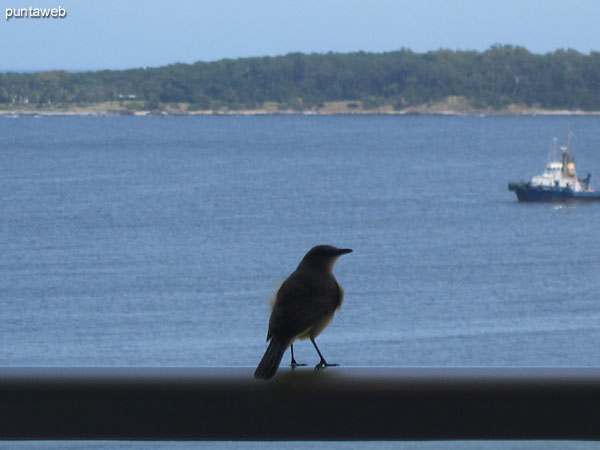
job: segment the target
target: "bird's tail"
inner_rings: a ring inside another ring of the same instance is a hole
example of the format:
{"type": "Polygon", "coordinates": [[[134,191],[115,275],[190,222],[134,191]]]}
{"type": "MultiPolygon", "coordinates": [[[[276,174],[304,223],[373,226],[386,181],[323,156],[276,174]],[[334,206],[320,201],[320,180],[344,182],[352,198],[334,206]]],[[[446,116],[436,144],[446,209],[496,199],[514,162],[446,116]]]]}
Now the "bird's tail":
{"type": "Polygon", "coordinates": [[[255,378],[261,378],[267,380],[274,376],[278,368],[282,358],[287,348],[287,345],[273,338],[270,342],[267,349],[254,374],[255,378]]]}

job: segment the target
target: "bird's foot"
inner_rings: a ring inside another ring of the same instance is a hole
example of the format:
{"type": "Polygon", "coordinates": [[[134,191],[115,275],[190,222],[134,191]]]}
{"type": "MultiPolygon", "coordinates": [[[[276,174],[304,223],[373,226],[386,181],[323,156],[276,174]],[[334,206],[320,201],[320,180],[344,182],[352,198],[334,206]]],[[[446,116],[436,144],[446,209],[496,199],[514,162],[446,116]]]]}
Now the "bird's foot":
{"type": "Polygon", "coordinates": [[[292,369],[292,370],[298,367],[302,367],[308,365],[305,363],[299,363],[294,360],[292,360],[290,366],[292,369]]]}
{"type": "Polygon", "coordinates": [[[335,363],[328,363],[323,359],[315,366],[314,370],[317,371],[321,370],[327,368],[325,367],[339,366],[339,364],[335,363]]]}

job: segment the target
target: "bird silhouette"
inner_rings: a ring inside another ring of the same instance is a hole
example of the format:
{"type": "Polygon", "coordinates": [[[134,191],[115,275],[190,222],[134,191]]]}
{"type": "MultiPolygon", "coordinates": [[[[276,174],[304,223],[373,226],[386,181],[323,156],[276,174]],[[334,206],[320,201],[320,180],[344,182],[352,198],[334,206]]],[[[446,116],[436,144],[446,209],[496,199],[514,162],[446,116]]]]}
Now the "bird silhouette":
{"type": "MultiPolygon", "coordinates": [[[[328,245],[319,245],[312,248],[303,258],[296,269],[282,284],[276,294],[270,317],[267,337],[268,347],[254,374],[256,378],[269,379],[275,375],[285,351],[298,339],[310,339],[320,357],[320,361],[315,367],[315,371],[335,364],[328,364],[316,344],[315,339],[332,320],[336,311],[340,308],[343,300],[343,290],[333,275],[333,268],[339,256],[353,251],[349,249],[338,248],[328,245]]],[[[292,348],[292,367],[300,365],[295,361],[292,348]]]]}

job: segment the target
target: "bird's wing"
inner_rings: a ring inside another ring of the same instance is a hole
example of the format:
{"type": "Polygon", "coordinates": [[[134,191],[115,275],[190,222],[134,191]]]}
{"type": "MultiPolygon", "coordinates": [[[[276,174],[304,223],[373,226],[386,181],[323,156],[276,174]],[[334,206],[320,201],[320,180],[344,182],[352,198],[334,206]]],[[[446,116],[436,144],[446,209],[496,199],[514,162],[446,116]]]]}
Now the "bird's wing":
{"type": "Polygon", "coordinates": [[[338,304],[336,298],[339,294],[336,283],[328,279],[324,280],[315,280],[304,274],[292,274],[282,285],[278,292],[269,323],[269,335],[284,340],[290,340],[302,333],[328,315],[333,314],[338,304]],[[314,285],[319,285],[320,289],[315,289],[314,285]]]}

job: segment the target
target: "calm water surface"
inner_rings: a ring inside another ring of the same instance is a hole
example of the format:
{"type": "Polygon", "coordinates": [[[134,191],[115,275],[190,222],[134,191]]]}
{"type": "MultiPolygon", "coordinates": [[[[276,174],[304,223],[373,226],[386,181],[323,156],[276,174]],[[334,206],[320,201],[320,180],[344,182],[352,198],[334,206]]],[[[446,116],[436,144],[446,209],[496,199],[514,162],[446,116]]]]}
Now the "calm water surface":
{"type": "MultiPolygon", "coordinates": [[[[543,171],[555,135],[563,142],[568,127],[573,132],[572,147],[580,176],[592,171],[592,185],[600,189],[600,117],[385,117],[387,116],[239,117],[0,117],[0,366],[100,366],[255,366],[264,351],[269,297],[309,248],[321,242],[355,249],[339,260],[335,272],[347,295],[342,309],[318,341],[327,359],[348,366],[463,366],[492,365],[595,366],[600,362],[599,240],[600,204],[519,204],[506,182],[528,178],[543,171]]],[[[168,444],[174,448],[449,448],[479,448],[478,443],[407,444],[267,444],[214,443],[208,444],[168,444]]],[[[127,443],[38,443],[43,448],[137,448],[127,443]]],[[[316,364],[318,358],[309,342],[296,345],[298,359],[316,364]]],[[[565,448],[546,443],[512,444],[507,448],[565,448]]],[[[13,443],[14,448],[31,448],[32,443],[13,443]]],[[[166,444],[147,444],[143,447],[163,448],[166,444]]]]}

